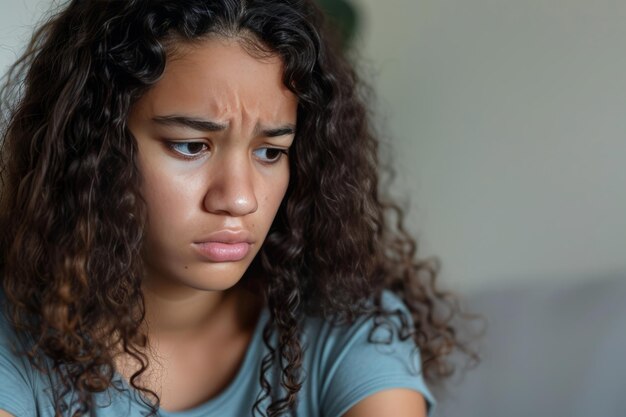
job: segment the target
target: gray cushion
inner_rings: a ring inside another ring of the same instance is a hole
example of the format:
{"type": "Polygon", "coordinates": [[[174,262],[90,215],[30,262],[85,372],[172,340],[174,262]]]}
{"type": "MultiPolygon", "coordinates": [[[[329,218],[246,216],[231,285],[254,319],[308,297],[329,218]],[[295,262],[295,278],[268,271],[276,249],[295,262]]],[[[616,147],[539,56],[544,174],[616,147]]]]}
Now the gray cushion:
{"type": "Polygon", "coordinates": [[[558,417],[626,417],[626,275],[614,277],[591,279],[586,281],[551,284],[537,283],[527,286],[476,295],[466,300],[470,310],[485,316],[487,320],[487,331],[481,343],[482,360],[478,367],[467,372],[463,380],[449,387],[445,398],[440,398],[435,417],[524,417],[535,416],[558,417]]]}

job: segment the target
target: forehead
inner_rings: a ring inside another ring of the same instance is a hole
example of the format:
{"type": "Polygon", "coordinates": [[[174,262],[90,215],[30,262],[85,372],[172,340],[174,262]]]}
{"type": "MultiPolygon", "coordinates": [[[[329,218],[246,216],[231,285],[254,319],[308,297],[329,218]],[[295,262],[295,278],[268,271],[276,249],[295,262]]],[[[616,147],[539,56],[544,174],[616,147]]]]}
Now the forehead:
{"type": "Polygon", "coordinates": [[[212,37],[191,43],[180,43],[176,45],[167,60],[163,76],[140,101],[148,101],[154,113],[169,112],[182,108],[197,112],[213,114],[218,117],[222,113],[236,110],[243,106],[254,108],[262,114],[269,116],[292,109],[296,99],[293,93],[287,89],[283,82],[284,65],[282,59],[276,54],[252,54],[249,48],[238,39],[217,37],[212,37]]]}

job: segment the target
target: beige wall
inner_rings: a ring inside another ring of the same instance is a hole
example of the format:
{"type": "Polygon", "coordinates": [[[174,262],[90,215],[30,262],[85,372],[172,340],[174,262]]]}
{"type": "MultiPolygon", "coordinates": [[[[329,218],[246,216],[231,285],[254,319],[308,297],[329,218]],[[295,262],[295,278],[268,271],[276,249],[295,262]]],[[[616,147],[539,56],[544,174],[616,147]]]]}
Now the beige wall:
{"type": "MultiPolygon", "coordinates": [[[[469,292],[532,280],[590,279],[626,269],[626,18],[626,1],[542,0],[352,0],[363,8],[367,31],[362,36],[363,72],[374,82],[379,94],[379,108],[386,117],[385,125],[394,141],[398,179],[395,193],[411,203],[411,228],[419,236],[423,256],[438,254],[443,262],[442,276],[449,286],[469,292]]],[[[0,71],[4,71],[28,37],[30,25],[51,2],[44,0],[0,0],[0,71]]]]}
{"type": "Polygon", "coordinates": [[[372,64],[367,70],[378,90],[386,124],[395,139],[396,162],[402,178],[397,187],[398,195],[411,194],[413,229],[421,237],[425,255],[438,254],[444,263],[442,275],[453,287],[480,290],[496,285],[516,285],[528,280],[592,279],[616,272],[626,272],[626,8],[625,1],[534,0],[352,0],[363,8],[367,29],[362,38],[362,53],[372,64]]]}

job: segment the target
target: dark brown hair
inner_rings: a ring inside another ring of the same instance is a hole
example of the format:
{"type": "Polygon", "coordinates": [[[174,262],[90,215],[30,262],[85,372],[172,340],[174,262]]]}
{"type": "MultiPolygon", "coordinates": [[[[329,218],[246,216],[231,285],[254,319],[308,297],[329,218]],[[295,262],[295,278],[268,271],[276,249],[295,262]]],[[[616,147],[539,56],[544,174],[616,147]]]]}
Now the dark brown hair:
{"type": "Polygon", "coordinates": [[[110,388],[114,373],[113,346],[118,344],[142,365],[130,380],[131,386],[155,397],[153,412],[159,406],[158,395],[136,383],[148,366],[147,335],[140,330],[145,311],[141,287],[142,263],[140,255],[146,209],[139,193],[140,177],[135,162],[137,147],[126,125],[130,107],[162,76],[170,45],[210,36],[236,37],[259,49],[280,55],[285,65],[284,83],[299,99],[296,139],[289,156],[291,174],[289,187],[262,249],[242,279],[245,284],[258,283],[271,315],[262,335],[270,351],[261,363],[263,396],[257,400],[253,411],[263,413],[258,404],[273,393],[265,374],[278,360],[287,395],[272,402],[266,411],[270,417],[292,410],[301,384],[302,348],[299,337],[303,315],[321,316],[338,323],[351,323],[361,314],[374,314],[381,325],[391,313],[402,318],[401,338],[412,337],[420,351],[425,379],[432,385],[438,384],[455,371],[449,355],[456,350],[477,358],[458,338],[453,318],[462,316],[456,296],[437,288],[438,259],[417,259],[417,242],[404,230],[402,210],[380,192],[378,145],[356,73],[325,35],[322,15],[311,2],[303,0],[90,0],[71,0],[38,29],[22,58],[11,69],[2,92],[4,111],[1,158],[0,240],[0,266],[9,315],[16,332],[28,341],[26,353],[33,364],[44,369],[47,362],[63,388],[57,392],[57,414],[63,414],[62,397],[70,391],[76,392],[77,415],[85,415],[92,405],[91,393],[110,388]],[[381,308],[381,293],[388,288],[401,298],[411,312],[411,318],[381,308]],[[278,346],[270,345],[273,334],[278,336],[278,346]]]}

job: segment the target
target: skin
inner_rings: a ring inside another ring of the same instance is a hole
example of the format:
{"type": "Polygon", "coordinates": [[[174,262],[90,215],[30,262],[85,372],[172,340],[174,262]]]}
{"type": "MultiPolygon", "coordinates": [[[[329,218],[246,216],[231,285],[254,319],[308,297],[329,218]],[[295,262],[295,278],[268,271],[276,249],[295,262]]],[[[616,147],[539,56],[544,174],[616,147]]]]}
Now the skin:
{"type": "Polygon", "coordinates": [[[346,412],[342,417],[376,417],[383,416],[406,417],[426,417],[426,404],[424,398],[419,392],[400,388],[394,388],[381,391],[373,394],[360,401],[346,412]]]}
{"type": "Polygon", "coordinates": [[[284,196],[289,181],[289,166],[287,156],[269,148],[287,150],[294,140],[293,133],[269,138],[263,134],[264,130],[296,125],[297,98],[282,84],[282,62],[276,56],[261,60],[250,56],[237,40],[211,38],[198,44],[177,46],[176,59],[169,60],[162,79],[134,105],[127,124],[136,139],[139,153],[138,163],[143,179],[142,192],[149,212],[144,257],[147,272],[144,281],[147,300],[154,310],[168,314],[151,315],[151,332],[194,332],[201,323],[210,322],[232,287],[239,281],[260,248],[284,196]],[[239,262],[211,262],[199,255],[193,244],[210,233],[225,229],[248,230],[254,242],[246,257],[239,262]],[[173,119],[182,117],[200,121],[209,121],[222,125],[225,129],[213,132],[180,124],[173,119]],[[193,160],[185,159],[185,155],[195,155],[193,160]],[[270,157],[278,160],[269,163],[270,157]]]}

